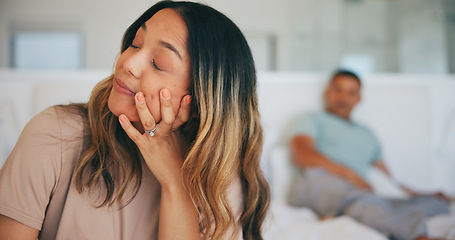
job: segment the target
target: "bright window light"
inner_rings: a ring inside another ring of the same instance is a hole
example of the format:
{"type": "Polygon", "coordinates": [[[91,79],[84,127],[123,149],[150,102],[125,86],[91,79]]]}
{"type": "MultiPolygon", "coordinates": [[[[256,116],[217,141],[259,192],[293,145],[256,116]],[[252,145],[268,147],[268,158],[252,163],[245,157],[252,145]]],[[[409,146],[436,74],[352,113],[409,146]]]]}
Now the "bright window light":
{"type": "Polygon", "coordinates": [[[24,32],[17,32],[13,34],[12,54],[11,59],[13,68],[22,69],[78,69],[82,67],[82,42],[83,42],[81,34],[77,32],[49,32],[28,31],[24,32]]]}

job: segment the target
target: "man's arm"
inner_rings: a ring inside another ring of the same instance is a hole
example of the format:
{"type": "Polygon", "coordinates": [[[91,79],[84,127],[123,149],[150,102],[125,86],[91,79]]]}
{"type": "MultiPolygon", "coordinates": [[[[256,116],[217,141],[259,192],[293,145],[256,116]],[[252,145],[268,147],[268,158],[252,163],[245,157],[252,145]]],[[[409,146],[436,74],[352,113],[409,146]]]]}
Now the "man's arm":
{"type": "MultiPolygon", "coordinates": [[[[424,195],[428,195],[430,194],[425,194],[419,193],[413,190],[412,190],[405,186],[395,181],[394,180],[391,175],[390,172],[386,166],[384,162],[379,160],[374,163],[373,166],[377,168],[386,174],[391,180],[393,182],[403,191],[409,196],[414,197],[424,195]]],[[[448,202],[450,202],[451,201],[449,197],[447,197],[444,193],[440,192],[436,192],[432,194],[429,195],[432,195],[436,197],[438,197],[448,202]]]]}
{"type": "Polygon", "coordinates": [[[381,171],[394,183],[403,191],[410,196],[417,196],[421,194],[419,194],[413,191],[399,183],[395,181],[392,177],[390,172],[385,164],[382,160],[379,160],[375,162],[372,165],[381,171]]]}
{"type": "Polygon", "coordinates": [[[385,164],[382,160],[379,160],[375,162],[374,161],[373,166],[379,169],[380,170],[390,178],[391,178],[391,176],[390,172],[385,164]]]}
{"type": "Polygon", "coordinates": [[[321,167],[334,174],[345,179],[357,187],[369,190],[372,190],[371,186],[361,177],[352,170],[340,164],[335,163],[326,157],[316,149],[314,140],[310,137],[306,135],[296,135],[291,141],[290,146],[294,164],[302,168],[311,167],[321,167]]]}

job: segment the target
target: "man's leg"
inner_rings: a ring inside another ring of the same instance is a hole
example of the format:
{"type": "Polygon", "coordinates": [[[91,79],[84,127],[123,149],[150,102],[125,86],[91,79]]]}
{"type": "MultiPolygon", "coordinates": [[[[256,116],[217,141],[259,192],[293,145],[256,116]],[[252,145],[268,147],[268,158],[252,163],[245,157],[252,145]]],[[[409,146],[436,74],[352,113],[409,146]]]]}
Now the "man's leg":
{"type": "Polygon", "coordinates": [[[419,196],[417,197],[411,198],[405,201],[395,199],[391,200],[395,208],[405,208],[409,210],[413,210],[420,211],[424,217],[430,217],[435,215],[449,212],[449,204],[445,201],[437,197],[431,196],[419,196]]]}
{"type": "Polygon", "coordinates": [[[382,232],[388,236],[392,236],[397,239],[413,239],[426,234],[425,223],[425,216],[419,211],[413,208],[404,208],[403,201],[383,199],[370,192],[358,189],[343,179],[333,175],[321,169],[308,169],[300,173],[294,180],[290,189],[289,200],[289,204],[296,206],[302,206],[309,207],[321,217],[335,216],[343,214],[348,215],[360,222],[382,232]]]}
{"type": "Polygon", "coordinates": [[[288,203],[291,205],[311,208],[321,218],[337,216],[340,212],[340,207],[344,201],[346,193],[354,189],[354,187],[345,181],[340,180],[340,178],[334,176],[319,168],[309,168],[309,169],[302,171],[294,178],[290,188],[290,192],[288,196],[288,203]]]}
{"type": "Polygon", "coordinates": [[[368,225],[384,233],[385,235],[393,237],[393,239],[416,239],[417,237],[426,235],[425,216],[420,210],[413,206],[407,204],[407,200],[394,200],[382,198],[372,193],[363,193],[365,194],[355,196],[343,210],[343,214],[349,215],[361,223],[368,225]]]}

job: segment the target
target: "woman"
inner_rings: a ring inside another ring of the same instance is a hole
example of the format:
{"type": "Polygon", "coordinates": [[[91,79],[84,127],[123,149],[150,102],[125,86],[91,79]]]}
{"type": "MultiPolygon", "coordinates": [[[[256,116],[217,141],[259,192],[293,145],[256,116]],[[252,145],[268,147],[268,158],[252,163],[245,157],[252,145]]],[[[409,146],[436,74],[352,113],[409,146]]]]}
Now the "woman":
{"type": "Polygon", "coordinates": [[[121,52],[113,74],[95,87],[87,104],[53,107],[42,112],[29,122],[0,172],[0,239],[198,239],[202,238],[223,239],[262,239],[261,228],[269,202],[269,190],[259,168],[259,161],[262,144],[262,135],[257,104],[255,71],[251,52],[240,30],[224,15],[209,7],[197,3],[163,1],[151,7],[126,30],[122,43],[121,52]]]}

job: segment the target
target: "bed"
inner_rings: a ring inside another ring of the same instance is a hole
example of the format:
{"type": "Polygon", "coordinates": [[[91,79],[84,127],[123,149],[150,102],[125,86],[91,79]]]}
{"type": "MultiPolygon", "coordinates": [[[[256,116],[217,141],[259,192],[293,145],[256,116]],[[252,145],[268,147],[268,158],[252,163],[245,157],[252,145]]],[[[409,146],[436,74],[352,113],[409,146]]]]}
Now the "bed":
{"type": "MultiPolygon", "coordinates": [[[[455,197],[455,148],[449,146],[455,146],[455,75],[417,75],[375,74],[364,77],[363,100],[354,114],[354,118],[370,127],[377,135],[383,145],[385,161],[396,180],[412,188],[422,191],[440,190],[455,197]]],[[[291,165],[286,145],[289,127],[298,115],[306,111],[321,109],[321,93],[328,75],[318,73],[289,73],[281,72],[269,73],[258,73],[258,88],[259,104],[264,130],[264,150],[262,155],[261,166],[271,187],[272,193],[271,208],[263,229],[265,238],[272,240],[313,239],[317,240],[330,239],[387,239],[382,234],[346,216],[320,221],[310,209],[302,208],[294,208],[286,205],[286,189],[294,171],[291,165]]],[[[28,120],[46,107],[57,104],[86,101],[94,85],[109,74],[108,70],[65,72],[19,72],[0,70],[0,109],[3,113],[0,117],[0,165],[2,164],[28,120]],[[17,102],[19,93],[22,100],[17,102]]],[[[427,224],[430,235],[455,240],[455,210],[453,203],[451,214],[436,216],[430,219],[427,224]]],[[[369,175],[371,183],[378,194],[397,197],[406,196],[380,173],[372,170],[369,175]]]]}
{"type": "MultiPolygon", "coordinates": [[[[289,206],[286,201],[287,187],[293,175],[297,170],[293,168],[290,159],[289,152],[285,146],[276,146],[271,152],[263,166],[271,188],[272,196],[272,201],[268,217],[265,224],[264,231],[265,239],[272,240],[331,240],[333,239],[384,240],[388,239],[378,231],[360,223],[348,216],[344,216],[323,220],[319,220],[318,216],[309,208],[297,207],[289,206]]],[[[443,214],[432,217],[427,221],[427,225],[429,236],[436,237],[443,239],[455,239],[455,202],[451,204],[451,210],[449,214],[443,214]]],[[[406,198],[406,194],[402,191],[380,171],[373,168],[368,172],[368,179],[374,190],[377,194],[385,197],[406,198]]]]}
{"type": "MultiPolygon", "coordinates": [[[[454,197],[454,188],[455,154],[450,149],[454,147],[455,128],[455,76],[421,76],[385,74],[376,74],[363,77],[362,101],[353,114],[355,119],[371,127],[382,143],[386,163],[397,181],[422,192],[429,192],[440,190],[454,197]]],[[[322,93],[325,83],[329,76],[325,74],[307,73],[266,73],[259,75],[259,101],[265,135],[265,142],[262,162],[262,166],[271,187],[272,195],[271,209],[264,229],[265,239],[318,239],[387,239],[381,233],[346,216],[320,221],[311,209],[290,207],[286,203],[287,186],[296,170],[292,166],[287,146],[290,127],[298,116],[304,112],[322,109],[322,93]]],[[[451,203],[451,214],[438,215],[427,220],[427,227],[430,236],[446,239],[455,239],[455,204],[451,203]]],[[[406,194],[381,172],[373,168],[368,173],[369,181],[377,194],[387,197],[406,198],[406,194]]]]}

